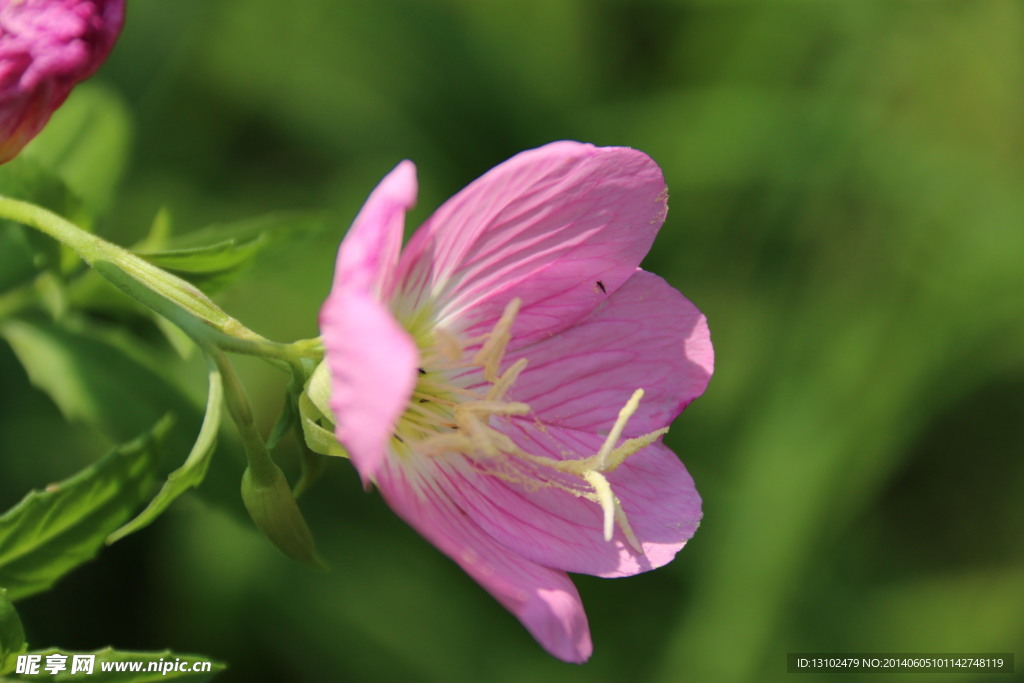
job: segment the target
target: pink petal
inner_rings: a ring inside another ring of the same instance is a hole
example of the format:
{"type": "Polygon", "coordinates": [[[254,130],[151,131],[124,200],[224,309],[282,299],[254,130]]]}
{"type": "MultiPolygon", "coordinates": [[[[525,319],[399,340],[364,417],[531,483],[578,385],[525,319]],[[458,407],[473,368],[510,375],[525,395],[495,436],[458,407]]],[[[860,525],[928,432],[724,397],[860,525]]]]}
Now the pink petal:
{"type": "MultiPolygon", "coordinates": [[[[690,475],[674,453],[658,442],[628,458],[620,467],[606,475],[643,550],[643,555],[633,550],[617,524],[611,543],[604,540],[602,511],[599,504],[539,481],[511,482],[508,469],[496,469],[492,476],[479,472],[488,463],[476,462],[471,468],[446,470],[441,485],[458,506],[479,526],[514,553],[545,566],[566,571],[608,577],[627,576],[651,570],[668,563],[693,535],[701,518],[701,501],[690,475]]],[[[524,420],[505,430],[520,448],[530,453],[554,458],[583,457],[595,453],[604,439],[599,435],[558,428],[540,430],[524,420]]],[[[577,479],[581,491],[586,489],[577,479]]]]}
{"type": "MultiPolygon", "coordinates": [[[[566,661],[579,663],[588,659],[592,651],[589,629],[579,594],[566,574],[543,567],[506,550],[485,533],[442,491],[434,485],[432,471],[405,471],[392,460],[379,471],[378,485],[382,495],[393,510],[422,535],[452,559],[506,608],[516,616],[540,644],[553,655],[566,661]]],[[[434,463],[423,463],[424,469],[434,470],[434,463]]]]}
{"type": "Polygon", "coordinates": [[[350,287],[374,293],[380,298],[393,278],[403,238],[405,214],[415,204],[417,189],[415,166],[409,161],[403,161],[384,178],[372,192],[354,221],[340,247],[336,264],[333,288],[350,287]]]}
{"type": "Polygon", "coordinates": [[[510,398],[529,404],[537,418],[545,424],[607,434],[620,410],[637,388],[645,390],[638,412],[629,420],[626,436],[635,436],[667,426],[692,400],[704,392],[713,370],[714,355],[705,316],[685,297],[658,276],[638,269],[624,285],[608,297],[589,317],[562,333],[518,350],[506,358],[506,365],[525,357],[529,362],[510,393],[510,398]]]}
{"type": "Polygon", "coordinates": [[[629,278],[650,247],[666,213],[666,187],[660,169],[645,153],[625,148],[602,148],[565,140],[522,153],[497,166],[450,199],[417,231],[403,254],[399,265],[406,298],[434,298],[440,303],[439,323],[451,327],[491,327],[512,297],[523,299],[512,346],[536,341],[574,324],[606,297],[596,285],[599,280],[610,294],[629,278]]]}
{"type": "Polygon", "coordinates": [[[389,441],[397,423],[408,403],[416,380],[419,353],[413,340],[379,301],[363,292],[341,288],[332,292],[321,310],[320,322],[331,379],[330,407],[336,417],[335,436],[346,449],[366,484],[372,480],[386,455],[389,441]]]}
{"type": "Polygon", "coordinates": [[[334,434],[347,450],[366,483],[371,480],[385,455],[388,442],[414,388],[419,356],[415,343],[380,300],[392,277],[402,241],[405,211],[415,202],[416,189],[415,168],[410,162],[403,162],[384,179],[371,194],[340,246],[332,290],[320,312],[320,325],[332,380],[330,406],[337,420],[334,434]]]}

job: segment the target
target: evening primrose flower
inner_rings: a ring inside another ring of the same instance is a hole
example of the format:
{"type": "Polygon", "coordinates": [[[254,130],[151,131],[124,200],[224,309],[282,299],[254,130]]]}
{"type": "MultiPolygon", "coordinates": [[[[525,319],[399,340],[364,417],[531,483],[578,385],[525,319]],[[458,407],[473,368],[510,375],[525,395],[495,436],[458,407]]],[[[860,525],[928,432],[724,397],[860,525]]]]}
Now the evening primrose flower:
{"type": "Polygon", "coordinates": [[[581,663],[593,650],[582,602],[566,571],[619,578],[669,563],[698,528],[702,504],[685,466],[660,440],[673,418],[705,389],[713,369],[713,352],[705,319],[695,306],[659,277],[638,268],[665,218],[667,192],[660,168],[641,151],[560,141],[518,155],[476,180],[437,210],[401,250],[405,214],[415,201],[417,187],[413,163],[403,161],[373,191],[340,247],[333,286],[319,316],[327,359],[312,383],[329,384],[329,405],[317,400],[366,485],[375,485],[393,510],[458,564],[518,618],[544,648],[560,659],[581,663]]]}
{"type": "Polygon", "coordinates": [[[122,28],[124,16],[124,0],[0,0],[0,163],[11,160],[44,127],[52,114],[64,101],[74,86],[95,72],[110,52],[122,28]]]}

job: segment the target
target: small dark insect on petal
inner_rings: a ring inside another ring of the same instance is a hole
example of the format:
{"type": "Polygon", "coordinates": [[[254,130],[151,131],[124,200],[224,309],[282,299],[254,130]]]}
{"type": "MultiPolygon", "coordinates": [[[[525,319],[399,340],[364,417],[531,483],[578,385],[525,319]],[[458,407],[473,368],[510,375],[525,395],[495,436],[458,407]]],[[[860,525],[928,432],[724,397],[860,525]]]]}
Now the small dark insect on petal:
{"type": "Polygon", "coordinates": [[[606,294],[607,293],[606,288],[602,281],[598,280],[595,284],[600,288],[601,292],[606,294]]]}
{"type": "Polygon", "coordinates": [[[426,375],[426,371],[422,368],[418,368],[418,373],[422,375],[426,375]]]}

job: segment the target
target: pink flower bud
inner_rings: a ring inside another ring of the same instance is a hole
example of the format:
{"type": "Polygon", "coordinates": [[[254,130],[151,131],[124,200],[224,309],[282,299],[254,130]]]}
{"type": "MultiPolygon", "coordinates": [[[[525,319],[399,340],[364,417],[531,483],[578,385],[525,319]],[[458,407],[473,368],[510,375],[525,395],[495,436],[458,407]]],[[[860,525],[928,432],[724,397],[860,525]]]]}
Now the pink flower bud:
{"type": "Polygon", "coordinates": [[[10,161],[42,129],[52,114],[64,101],[74,85],[93,74],[109,53],[122,28],[124,16],[124,0],[0,0],[0,163],[10,161]]]}

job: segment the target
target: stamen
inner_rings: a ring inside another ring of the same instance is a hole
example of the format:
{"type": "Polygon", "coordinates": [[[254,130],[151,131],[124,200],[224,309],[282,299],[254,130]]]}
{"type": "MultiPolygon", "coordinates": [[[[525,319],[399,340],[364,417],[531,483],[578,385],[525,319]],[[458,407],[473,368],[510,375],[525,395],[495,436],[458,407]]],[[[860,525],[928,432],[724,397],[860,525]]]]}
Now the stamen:
{"type": "Polygon", "coordinates": [[[459,412],[463,406],[459,406],[456,410],[456,418],[459,426],[467,432],[475,450],[491,457],[497,457],[499,453],[498,449],[495,445],[490,437],[490,428],[470,411],[459,412]]]}
{"type": "Polygon", "coordinates": [[[457,406],[456,410],[460,409],[469,412],[483,414],[492,414],[521,415],[529,413],[530,409],[528,404],[517,402],[508,402],[485,400],[479,400],[457,406]]]}
{"type": "Polygon", "coordinates": [[[511,337],[511,329],[515,318],[518,313],[522,303],[522,299],[514,298],[506,306],[499,320],[482,346],[474,356],[471,362],[484,368],[484,376],[486,380],[493,383],[498,381],[497,371],[511,337]]]}
{"type": "MultiPolygon", "coordinates": [[[[520,374],[527,366],[527,360],[524,358],[518,360],[510,367],[505,372],[498,380],[493,383],[487,394],[487,400],[501,400],[514,383],[520,374]]],[[[529,408],[527,405],[527,413],[529,408]]]]}
{"type": "Polygon", "coordinates": [[[456,453],[463,452],[468,452],[472,450],[472,444],[467,438],[456,432],[434,434],[422,440],[417,443],[417,450],[422,453],[429,456],[436,456],[448,452],[456,453]]]}
{"type": "MultiPolygon", "coordinates": [[[[605,542],[612,542],[616,524],[631,548],[642,555],[643,549],[606,475],[616,469],[629,457],[653,443],[669,430],[665,428],[619,442],[631,417],[637,412],[644,390],[637,388],[620,410],[607,436],[595,454],[581,459],[569,451],[559,457],[540,456],[525,452],[503,431],[491,425],[491,418],[529,415],[532,409],[525,403],[506,400],[506,396],[529,363],[523,357],[498,374],[510,340],[512,327],[523,302],[517,298],[510,301],[490,332],[471,339],[460,338],[443,328],[434,327],[431,346],[422,350],[417,386],[398,429],[401,443],[410,442],[411,451],[428,457],[463,456],[454,460],[488,476],[495,476],[526,487],[554,487],[597,503],[602,511],[602,534],[605,542]],[[463,376],[471,383],[481,369],[484,380],[467,389],[463,376]],[[471,359],[464,358],[464,348],[479,345],[471,359]],[[576,477],[576,483],[560,475],[576,477]]],[[[538,422],[538,432],[545,433],[545,427],[538,422]]]]}
{"type": "Polygon", "coordinates": [[[434,330],[434,334],[436,347],[442,357],[450,363],[454,363],[462,357],[463,351],[462,347],[458,339],[455,335],[443,328],[439,327],[434,330]]]}

